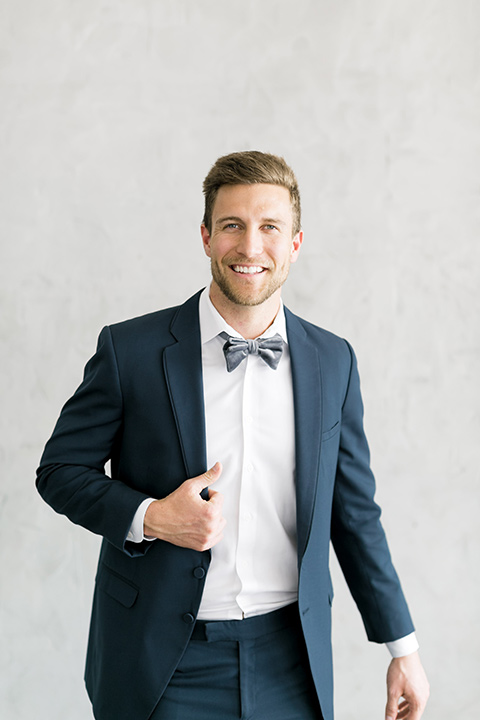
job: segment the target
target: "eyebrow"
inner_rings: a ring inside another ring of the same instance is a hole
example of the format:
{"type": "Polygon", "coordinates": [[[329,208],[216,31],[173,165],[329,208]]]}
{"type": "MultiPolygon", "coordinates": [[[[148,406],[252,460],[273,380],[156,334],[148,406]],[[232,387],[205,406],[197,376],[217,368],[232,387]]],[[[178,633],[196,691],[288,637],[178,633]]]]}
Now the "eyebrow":
{"type": "Polygon", "coordinates": [[[215,224],[218,225],[222,224],[228,221],[229,222],[242,222],[241,218],[236,216],[226,216],[216,220],[215,224]]]}
{"type": "Polygon", "coordinates": [[[264,217],[263,222],[269,224],[282,225],[286,225],[286,223],[282,220],[279,218],[265,218],[264,217]]]}
{"type": "MultiPolygon", "coordinates": [[[[216,220],[215,225],[220,225],[226,222],[235,222],[242,223],[244,222],[241,217],[235,216],[226,216],[220,218],[216,220]]],[[[261,223],[280,225],[284,226],[286,223],[282,220],[278,218],[266,218],[262,218],[261,223]]]]}

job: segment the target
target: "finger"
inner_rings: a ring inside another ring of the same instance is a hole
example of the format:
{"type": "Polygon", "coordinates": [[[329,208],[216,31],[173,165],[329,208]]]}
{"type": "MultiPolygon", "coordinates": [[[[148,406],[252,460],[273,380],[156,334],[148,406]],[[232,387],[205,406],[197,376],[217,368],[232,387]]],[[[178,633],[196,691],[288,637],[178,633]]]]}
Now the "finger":
{"type": "Polygon", "coordinates": [[[221,522],[217,533],[212,541],[211,546],[216,545],[219,541],[223,539],[224,535],[223,531],[225,527],[226,523],[226,522],[222,517],[222,522],[221,522]]]}
{"type": "Polygon", "coordinates": [[[385,714],[385,720],[397,720],[398,714],[398,705],[399,695],[390,695],[389,693],[385,714]]]}
{"type": "Polygon", "coordinates": [[[215,482],[220,476],[223,468],[220,462],[216,462],[211,468],[201,475],[191,479],[190,483],[191,482],[194,488],[195,492],[199,493],[206,488],[215,482]]]}
{"type": "Polygon", "coordinates": [[[396,720],[403,720],[404,718],[408,718],[408,720],[420,720],[423,710],[417,702],[412,702],[405,700],[400,703],[398,715],[396,720]]]}
{"type": "Polygon", "coordinates": [[[218,506],[219,510],[223,506],[224,500],[224,494],[217,491],[211,490],[209,487],[209,504],[211,505],[218,506]]]}
{"type": "Polygon", "coordinates": [[[420,720],[420,719],[422,715],[422,711],[419,707],[414,708],[414,709],[410,707],[409,712],[406,717],[410,720],[420,720]]]}
{"type": "Polygon", "coordinates": [[[203,489],[212,484],[219,478],[222,472],[222,467],[221,463],[217,461],[216,463],[201,476],[200,475],[199,479],[202,483],[201,488],[203,489]]]}

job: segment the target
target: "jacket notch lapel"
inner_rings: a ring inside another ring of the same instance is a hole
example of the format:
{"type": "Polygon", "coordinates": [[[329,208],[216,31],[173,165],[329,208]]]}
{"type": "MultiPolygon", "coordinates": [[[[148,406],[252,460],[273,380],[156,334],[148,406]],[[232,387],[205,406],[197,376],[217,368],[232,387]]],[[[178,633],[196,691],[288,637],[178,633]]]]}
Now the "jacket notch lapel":
{"type": "Polygon", "coordinates": [[[307,545],[313,514],[318,479],[322,426],[322,401],[320,360],[316,346],[309,340],[305,330],[297,317],[285,309],[291,361],[295,416],[297,527],[298,558],[300,564],[307,545]]]}
{"type": "Polygon", "coordinates": [[[194,477],[206,471],[206,443],[200,331],[198,313],[198,301],[200,293],[197,294],[180,307],[172,323],[170,330],[176,341],[164,349],[163,362],[165,375],[182,451],[187,478],[194,477]]]}

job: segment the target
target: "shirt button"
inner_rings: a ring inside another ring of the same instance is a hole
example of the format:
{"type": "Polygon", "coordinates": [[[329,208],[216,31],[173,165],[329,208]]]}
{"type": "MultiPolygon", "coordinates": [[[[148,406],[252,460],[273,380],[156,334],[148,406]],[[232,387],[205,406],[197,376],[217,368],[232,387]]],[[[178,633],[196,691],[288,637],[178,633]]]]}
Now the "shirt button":
{"type": "Polygon", "coordinates": [[[200,579],[202,579],[205,575],[205,571],[203,567],[198,567],[194,569],[193,573],[195,578],[200,579]]]}
{"type": "Polygon", "coordinates": [[[195,617],[191,613],[187,613],[183,615],[183,621],[187,624],[191,624],[195,621],[195,617]]]}

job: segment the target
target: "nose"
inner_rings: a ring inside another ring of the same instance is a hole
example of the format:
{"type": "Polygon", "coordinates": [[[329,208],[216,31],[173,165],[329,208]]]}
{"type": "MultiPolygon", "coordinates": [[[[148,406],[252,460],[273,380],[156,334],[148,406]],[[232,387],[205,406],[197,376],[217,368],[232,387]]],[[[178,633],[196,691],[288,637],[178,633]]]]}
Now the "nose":
{"type": "Polygon", "coordinates": [[[260,229],[247,226],[244,231],[238,239],[236,251],[246,257],[253,258],[262,254],[263,250],[263,243],[260,229]]]}

